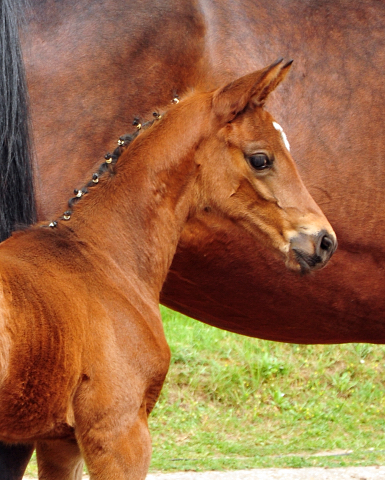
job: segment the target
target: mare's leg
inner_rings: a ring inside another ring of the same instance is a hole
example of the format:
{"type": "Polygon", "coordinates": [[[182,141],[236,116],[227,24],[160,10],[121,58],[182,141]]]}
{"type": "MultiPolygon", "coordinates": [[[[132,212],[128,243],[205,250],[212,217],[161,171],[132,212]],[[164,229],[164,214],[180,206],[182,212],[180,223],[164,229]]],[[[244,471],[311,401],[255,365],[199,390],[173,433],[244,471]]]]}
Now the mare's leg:
{"type": "Polygon", "coordinates": [[[21,480],[23,476],[34,449],[34,444],[18,444],[8,445],[0,442],[0,480],[21,480]]]}
{"type": "Polygon", "coordinates": [[[79,480],[82,478],[83,466],[83,460],[79,448],[75,439],[67,439],[65,440],[57,440],[41,441],[37,442],[36,450],[38,467],[39,480],[79,480]]]}

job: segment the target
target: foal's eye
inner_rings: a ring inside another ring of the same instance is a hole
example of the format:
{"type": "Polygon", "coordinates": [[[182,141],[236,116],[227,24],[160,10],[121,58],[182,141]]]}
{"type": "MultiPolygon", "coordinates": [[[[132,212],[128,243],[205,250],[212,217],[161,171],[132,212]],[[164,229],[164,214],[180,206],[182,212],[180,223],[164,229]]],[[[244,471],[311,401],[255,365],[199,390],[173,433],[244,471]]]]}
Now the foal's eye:
{"type": "Polygon", "coordinates": [[[250,164],[254,169],[259,170],[263,170],[270,167],[272,163],[268,156],[264,153],[259,153],[248,157],[250,164]]]}

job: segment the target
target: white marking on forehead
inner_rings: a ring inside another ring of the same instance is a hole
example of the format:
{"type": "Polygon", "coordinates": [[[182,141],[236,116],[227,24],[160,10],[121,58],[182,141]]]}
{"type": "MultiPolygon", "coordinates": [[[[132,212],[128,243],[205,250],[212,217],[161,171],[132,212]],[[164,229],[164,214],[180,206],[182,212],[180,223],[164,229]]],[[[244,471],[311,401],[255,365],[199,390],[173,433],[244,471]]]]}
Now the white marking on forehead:
{"type": "Polygon", "coordinates": [[[277,122],[273,121],[273,125],[275,129],[281,133],[282,138],[285,145],[289,152],[290,150],[290,144],[285,133],[283,129],[277,122]]]}

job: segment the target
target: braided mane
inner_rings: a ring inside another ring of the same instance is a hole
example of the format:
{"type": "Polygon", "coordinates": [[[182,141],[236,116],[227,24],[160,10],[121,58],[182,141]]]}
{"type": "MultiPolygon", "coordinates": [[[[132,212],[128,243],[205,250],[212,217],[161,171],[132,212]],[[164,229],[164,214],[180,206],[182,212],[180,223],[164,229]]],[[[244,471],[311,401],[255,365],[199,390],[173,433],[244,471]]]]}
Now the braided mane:
{"type": "MultiPolygon", "coordinates": [[[[85,186],[80,189],[75,189],[74,192],[75,196],[68,201],[68,208],[59,219],[67,221],[71,218],[73,207],[78,203],[81,198],[89,192],[89,189],[99,182],[100,177],[108,171],[110,175],[114,173],[114,166],[122,154],[124,152],[134,139],[138,137],[142,130],[145,130],[151,126],[163,117],[157,112],[153,112],[153,119],[142,124],[138,118],[134,118],[133,125],[137,128],[134,132],[129,134],[125,134],[119,137],[118,141],[118,145],[112,153],[108,153],[104,156],[105,160],[100,166],[97,172],[93,173],[92,178],[85,186]]],[[[48,226],[54,229],[57,225],[57,221],[52,221],[48,226]]],[[[175,104],[179,102],[179,98],[176,94],[171,103],[175,104]]]]}

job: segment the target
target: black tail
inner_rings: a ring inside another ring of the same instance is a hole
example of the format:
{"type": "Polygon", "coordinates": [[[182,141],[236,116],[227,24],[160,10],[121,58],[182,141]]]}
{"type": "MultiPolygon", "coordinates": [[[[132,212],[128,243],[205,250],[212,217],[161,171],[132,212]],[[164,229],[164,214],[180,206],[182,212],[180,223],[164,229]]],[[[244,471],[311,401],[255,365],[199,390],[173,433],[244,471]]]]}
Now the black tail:
{"type": "Polygon", "coordinates": [[[18,20],[22,11],[21,0],[0,0],[0,242],[8,237],[17,226],[29,225],[36,221],[36,208],[34,199],[30,133],[28,115],[28,96],[18,31],[18,20]]]}

